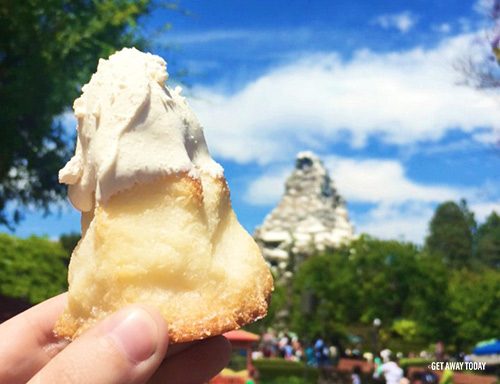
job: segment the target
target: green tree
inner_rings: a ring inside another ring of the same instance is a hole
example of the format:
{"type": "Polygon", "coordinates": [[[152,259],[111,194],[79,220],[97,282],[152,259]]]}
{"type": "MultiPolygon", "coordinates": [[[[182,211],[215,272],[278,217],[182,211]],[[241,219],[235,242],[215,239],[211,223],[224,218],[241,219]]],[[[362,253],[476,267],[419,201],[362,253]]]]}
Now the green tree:
{"type": "Polygon", "coordinates": [[[450,300],[448,296],[448,289],[450,277],[450,270],[442,259],[437,259],[424,251],[421,251],[417,258],[411,281],[411,294],[407,300],[407,311],[404,315],[408,318],[416,321],[418,325],[418,332],[420,337],[429,342],[434,342],[438,340],[448,342],[451,338],[451,332],[449,315],[446,309],[450,300]]]}
{"type": "Polygon", "coordinates": [[[22,208],[28,204],[32,204],[47,211],[51,203],[66,190],[58,183],[57,172],[69,157],[69,150],[61,124],[55,123],[54,117],[62,113],[78,95],[78,88],[89,79],[100,57],[108,57],[112,52],[125,46],[144,47],[145,42],[138,30],[138,20],[158,7],[177,7],[161,0],[94,0],[32,0],[28,1],[4,0],[0,2],[0,208],[0,224],[12,226],[19,221],[22,208]],[[10,201],[15,210],[5,209],[10,201]]]}
{"type": "Polygon", "coordinates": [[[416,266],[419,252],[413,244],[376,240],[364,235],[361,238],[344,247],[323,255],[314,256],[304,262],[296,275],[294,285],[294,307],[292,315],[292,325],[298,332],[305,332],[310,335],[322,332],[330,335],[341,330],[346,330],[349,324],[371,324],[375,318],[380,318],[384,324],[390,324],[393,319],[405,317],[414,311],[412,297],[416,292],[413,287],[415,282],[420,280],[416,266]],[[304,315],[299,307],[303,293],[308,289],[315,293],[318,308],[315,314],[304,315]]]}
{"type": "Polygon", "coordinates": [[[465,201],[462,201],[462,208],[454,202],[450,201],[440,204],[437,208],[429,225],[429,235],[426,240],[426,247],[430,254],[436,255],[444,260],[446,264],[453,266],[460,267],[468,265],[471,261],[473,248],[473,230],[475,223],[473,216],[468,210],[465,201]]]}
{"type": "Polygon", "coordinates": [[[355,269],[349,267],[348,251],[341,250],[330,253],[312,256],[303,263],[294,278],[293,304],[291,316],[291,328],[303,336],[310,337],[323,334],[336,335],[345,333],[347,324],[357,321],[361,315],[360,298],[360,291],[355,269]],[[312,309],[304,312],[302,302],[305,298],[306,292],[312,292],[309,300],[315,302],[310,304],[312,309]]]}
{"type": "Polygon", "coordinates": [[[500,326],[500,272],[491,269],[487,269],[480,273],[463,270],[459,271],[454,271],[449,286],[448,291],[449,303],[446,309],[451,322],[451,342],[456,345],[458,350],[471,346],[480,340],[498,337],[498,330],[500,326]]]}
{"type": "Polygon", "coordinates": [[[74,249],[78,243],[82,236],[78,233],[73,232],[69,234],[65,234],[61,235],[59,241],[68,254],[69,255],[71,255],[74,249]]]}
{"type": "Polygon", "coordinates": [[[48,239],[34,236],[24,239],[17,238],[6,234],[0,234],[0,294],[7,296],[24,299],[34,304],[67,290],[67,270],[65,262],[67,254],[58,241],[54,242],[48,239]]]}
{"type": "Polygon", "coordinates": [[[66,257],[64,261],[67,267],[69,265],[70,259],[73,252],[73,251],[77,245],[81,238],[81,234],[73,232],[69,234],[64,234],[60,236],[59,241],[62,247],[66,252],[66,257]]]}
{"type": "Polygon", "coordinates": [[[491,267],[500,267],[500,217],[496,212],[492,212],[485,221],[479,228],[477,232],[477,257],[479,261],[491,267]]]}

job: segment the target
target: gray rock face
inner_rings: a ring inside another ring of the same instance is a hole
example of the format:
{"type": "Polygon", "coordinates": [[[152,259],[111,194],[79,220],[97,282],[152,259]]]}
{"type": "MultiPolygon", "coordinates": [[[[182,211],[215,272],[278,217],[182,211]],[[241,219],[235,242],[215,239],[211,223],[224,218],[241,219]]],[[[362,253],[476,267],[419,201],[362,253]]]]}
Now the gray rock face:
{"type": "Polygon", "coordinates": [[[338,193],[331,178],[319,158],[311,152],[302,152],[297,155],[295,169],[286,181],[286,190],[279,204],[265,219],[264,223],[256,230],[254,237],[261,248],[265,259],[270,263],[278,279],[291,277],[298,266],[307,256],[330,248],[334,248],[354,238],[353,226],[349,221],[344,199],[338,193]]]}

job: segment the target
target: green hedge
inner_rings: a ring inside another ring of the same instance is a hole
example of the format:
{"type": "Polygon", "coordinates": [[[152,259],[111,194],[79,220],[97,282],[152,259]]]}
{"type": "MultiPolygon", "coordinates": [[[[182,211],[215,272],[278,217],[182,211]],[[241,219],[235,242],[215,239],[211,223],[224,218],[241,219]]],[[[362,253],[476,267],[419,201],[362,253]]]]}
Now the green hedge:
{"type": "Polygon", "coordinates": [[[404,358],[399,360],[399,364],[401,368],[405,369],[410,366],[415,366],[422,367],[430,365],[434,360],[433,359],[415,358],[404,358]]]}
{"type": "Polygon", "coordinates": [[[5,234],[0,234],[0,294],[11,297],[23,299],[33,304],[37,303],[62,292],[67,289],[67,270],[66,266],[68,255],[59,242],[46,238],[33,236],[23,239],[5,234]]]}
{"type": "Polygon", "coordinates": [[[309,384],[314,384],[318,383],[319,371],[317,368],[312,367],[300,362],[288,361],[281,359],[259,359],[252,362],[259,372],[259,382],[262,384],[309,384]]]}

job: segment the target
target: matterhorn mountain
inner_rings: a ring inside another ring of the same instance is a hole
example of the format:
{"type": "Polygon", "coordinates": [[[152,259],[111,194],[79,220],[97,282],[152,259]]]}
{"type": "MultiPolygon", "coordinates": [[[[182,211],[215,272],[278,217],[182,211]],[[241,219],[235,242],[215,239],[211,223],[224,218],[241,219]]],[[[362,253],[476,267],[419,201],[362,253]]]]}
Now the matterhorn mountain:
{"type": "Polygon", "coordinates": [[[319,158],[313,152],[300,152],[297,156],[294,170],[287,180],[285,186],[285,192],[279,204],[265,219],[264,223],[256,230],[254,237],[261,248],[265,258],[270,264],[278,280],[290,278],[303,260],[311,254],[321,252],[329,248],[334,248],[354,238],[354,231],[353,226],[349,221],[344,199],[339,194],[325,167],[319,158]]]}

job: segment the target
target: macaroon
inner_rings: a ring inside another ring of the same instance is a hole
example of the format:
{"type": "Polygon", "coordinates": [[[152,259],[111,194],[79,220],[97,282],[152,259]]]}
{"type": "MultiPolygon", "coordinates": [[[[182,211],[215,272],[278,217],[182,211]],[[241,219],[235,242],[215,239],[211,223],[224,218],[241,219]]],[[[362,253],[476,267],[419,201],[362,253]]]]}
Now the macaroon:
{"type": "Polygon", "coordinates": [[[74,339],[118,309],[133,303],[141,303],[153,306],[161,313],[168,325],[171,344],[192,341],[224,333],[255,321],[266,315],[273,286],[272,276],[258,246],[238,221],[231,205],[230,194],[222,167],[210,157],[202,127],[188,105],[179,88],[171,89],[164,84],[168,77],[165,61],[159,57],[132,48],[119,51],[106,60],[100,60],[97,71],[74,104],[78,135],[74,156],[59,173],[60,182],[67,184],[70,201],[82,214],[82,238],[73,252],[68,273],[69,289],[67,306],[54,328],[58,336],[74,339]]]}

